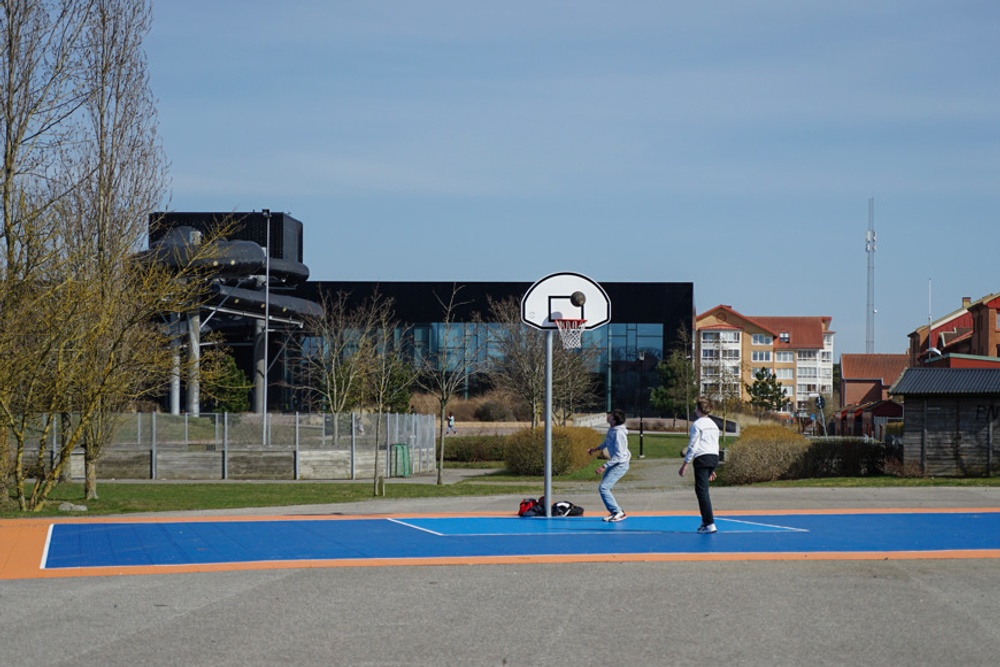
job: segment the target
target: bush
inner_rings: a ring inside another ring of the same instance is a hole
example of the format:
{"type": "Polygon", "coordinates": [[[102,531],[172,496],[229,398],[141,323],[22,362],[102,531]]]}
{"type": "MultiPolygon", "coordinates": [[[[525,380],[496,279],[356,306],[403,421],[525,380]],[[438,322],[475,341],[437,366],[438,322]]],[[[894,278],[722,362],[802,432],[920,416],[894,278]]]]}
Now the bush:
{"type": "MultiPolygon", "coordinates": [[[[592,459],[587,450],[600,444],[602,440],[601,435],[592,429],[580,427],[553,427],[552,432],[552,475],[561,475],[578,470],[591,463],[592,459]]],[[[507,437],[507,446],[505,452],[506,469],[513,474],[531,476],[545,475],[545,434],[543,428],[529,429],[521,430],[507,437]]]]}
{"type": "Polygon", "coordinates": [[[507,405],[498,401],[490,400],[479,406],[475,411],[475,418],[480,421],[487,422],[498,422],[513,421],[514,416],[511,408],[507,405]]]}
{"type": "MultiPolygon", "coordinates": [[[[472,435],[468,436],[456,436],[446,438],[445,447],[445,459],[449,461],[470,463],[474,462],[501,461],[505,458],[504,454],[507,442],[507,436],[497,435],[472,435]]],[[[440,450],[436,455],[440,457],[440,450]]]]}
{"type": "Polygon", "coordinates": [[[886,467],[886,446],[881,443],[868,442],[860,438],[835,438],[812,441],[804,456],[795,477],[809,478],[851,476],[855,477],[879,474],[884,474],[886,467]]]}
{"type": "Polygon", "coordinates": [[[745,484],[794,478],[809,445],[807,439],[783,426],[763,424],[745,426],[739,440],[727,447],[725,464],[719,468],[720,480],[730,484],[745,484]]]}
{"type": "Polygon", "coordinates": [[[812,441],[782,426],[747,426],[738,441],[728,447],[725,465],[720,467],[719,474],[722,481],[731,484],[747,484],[777,480],[830,477],[856,477],[886,473],[886,446],[856,438],[819,439],[812,441]]]}

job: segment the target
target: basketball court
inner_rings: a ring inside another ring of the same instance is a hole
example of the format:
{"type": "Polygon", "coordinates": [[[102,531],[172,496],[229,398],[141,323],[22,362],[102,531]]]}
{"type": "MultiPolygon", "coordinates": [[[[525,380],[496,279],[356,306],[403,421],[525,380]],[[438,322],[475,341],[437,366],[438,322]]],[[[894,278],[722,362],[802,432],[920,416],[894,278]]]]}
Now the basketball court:
{"type": "Polygon", "coordinates": [[[0,521],[0,579],[14,579],[318,567],[643,561],[1000,558],[1000,509],[788,511],[717,514],[718,534],[696,534],[697,515],[639,513],[620,523],[606,523],[599,517],[524,518],[495,515],[328,515],[178,519],[69,519],[0,521]]]}

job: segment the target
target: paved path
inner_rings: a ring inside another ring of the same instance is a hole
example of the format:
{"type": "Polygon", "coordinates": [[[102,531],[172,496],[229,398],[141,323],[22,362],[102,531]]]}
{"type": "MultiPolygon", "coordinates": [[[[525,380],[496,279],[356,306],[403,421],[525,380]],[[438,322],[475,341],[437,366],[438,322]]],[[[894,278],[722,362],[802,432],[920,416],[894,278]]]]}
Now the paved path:
{"type": "MultiPolygon", "coordinates": [[[[577,563],[299,569],[0,582],[0,648],[6,665],[372,665],[903,665],[995,665],[1000,651],[1000,624],[996,623],[998,567],[996,559],[862,561],[577,563]]],[[[766,489],[714,488],[715,505],[720,510],[843,508],[1000,508],[1000,489],[977,487],[865,489],[766,489]]],[[[696,506],[689,480],[677,480],[674,462],[646,465],[638,461],[633,474],[619,485],[622,504],[635,511],[692,511],[696,506]]],[[[282,508],[281,513],[323,512],[372,513],[446,511],[514,511],[518,497],[500,495],[480,498],[402,500],[380,499],[351,504],[282,508]]],[[[594,485],[557,486],[555,491],[594,512],[603,511],[594,485]]]]}

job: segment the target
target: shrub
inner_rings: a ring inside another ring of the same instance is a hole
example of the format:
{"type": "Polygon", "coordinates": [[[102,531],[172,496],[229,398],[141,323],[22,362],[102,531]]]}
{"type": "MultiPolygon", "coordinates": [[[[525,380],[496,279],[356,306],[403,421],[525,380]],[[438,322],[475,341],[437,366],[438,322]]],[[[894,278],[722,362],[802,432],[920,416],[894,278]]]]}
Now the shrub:
{"type": "MultiPolygon", "coordinates": [[[[587,450],[601,443],[601,435],[592,429],[580,427],[553,427],[552,432],[552,471],[555,476],[578,470],[589,464],[592,460],[587,450]]],[[[507,446],[505,452],[506,469],[513,474],[534,476],[543,475],[545,471],[545,434],[543,428],[529,429],[521,430],[507,437],[507,446]]]]}
{"type": "Polygon", "coordinates": [[[868,442],[861,438],[834,438],[812,441],[807,449],[795,477],[808,478],[843,476],[861,476],[883,474],[886,468],[886,446],[880,443],[868,442]]]}
{"type": "MultiPolygon", "coordinates": [[[[445,449],[445,459],[449,461],[472,463],[470,462],[503,461],[508,436],[496,435],[471,435],[469,436],[458,436],[446,438],[445,449]]],[[[438,450],[437,455],[441,455],[438,450]]]]}
{"type": "Polygon", "coordinates": [[[730,484],[745,484],[794,478],[809,445],[808,441],[802,436],[782,426],[763,424],[744,426],[740,439],[726,448],[726,464],[719,468],[720,480],[730,484]]]}
{"type": "Polygon", "coordinates": [[[748,484],[775,480],[829,477],[856,477],[886,473],[887,447],[880,443],[867,442],[859,438],[841,438],[809,440],[783,426],[746,426],[739,440],[727,449],[726,464],[719,469],[720,479],[731,484],[748,484]]]}
{"type": "Polygon", "coordinates": [[[475,418],[480,421],[487,422],[501,422],[513,420],[513,410],[507,405],[498,401],[491,400],[485,402],[476,409],[475,414],[475,418]]]}

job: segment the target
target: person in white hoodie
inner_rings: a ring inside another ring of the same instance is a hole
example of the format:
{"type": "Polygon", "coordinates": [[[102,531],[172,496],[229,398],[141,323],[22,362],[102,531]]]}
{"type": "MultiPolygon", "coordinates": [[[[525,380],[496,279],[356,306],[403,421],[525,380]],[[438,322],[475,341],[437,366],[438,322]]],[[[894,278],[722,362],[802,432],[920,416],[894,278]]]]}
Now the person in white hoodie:
{"type": "Polygon", "coordinates": [[[611,491],[615,484],[622,478],[629,468],[631,455],[628,448],[627,431],[625,424],[626,418],[624,411],[619,408],[607,414],[607,420],[609,427],[605,440],[600,446],[589,449],[587,453],[591,454],[604,449],[610,459],[604,464],[596,469],[596,474],[604,474],[599,487],[600,496],[610,514],[603,521],[616,522],[624,520],[627,516],[618,504],[611,491]]]}
{"type": "Polygon", "coordinates": [[[715,470],[719,462],[719,428],[709,416],[713,407],[711,400],[702,396],[697,399],[695,412],[697,419],[691,424],[689,442],[682,465],[679,470],[679,475],[683,477],[689,463],[693,462],[695,475],[695,489],[703,522],[696,532],[708,534],[717,532],[709,491],[709,482],[715,479],[715,470]]]}

